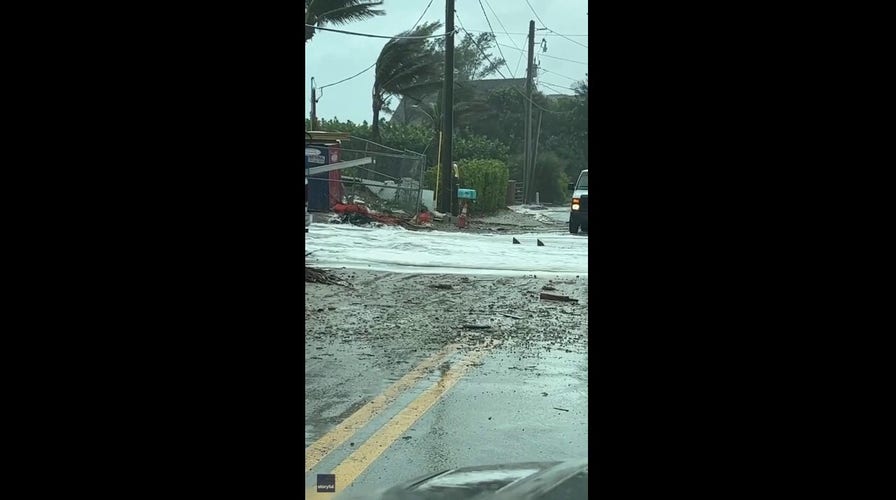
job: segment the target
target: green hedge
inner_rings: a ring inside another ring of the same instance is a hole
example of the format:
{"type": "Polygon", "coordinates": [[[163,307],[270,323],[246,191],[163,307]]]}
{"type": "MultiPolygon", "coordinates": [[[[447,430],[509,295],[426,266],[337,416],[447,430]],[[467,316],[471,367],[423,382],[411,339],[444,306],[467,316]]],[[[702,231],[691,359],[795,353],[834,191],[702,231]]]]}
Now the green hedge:
{"type": "Polygon", "coordinates": [[[461,188],[476,189],[477,195],[476,203],[471,206],[476,213],[490,213],[506,206],[506,197],[509,174],[507,165],[501,161],[493,160],[471,160],[458,162],[461,179],[461,188]]]}
{"type": "MultiPolygon", "coordinates": [[[[458,188],[467,188],[476,190],[477,194],[476,203],[471,205],[471,210],[477,213],[490,213],[506,206],[506,193],[509,176],[508,168],[505,163],[497,160],[466,160],[468,161],[457,161],[461,178],[461,184],[458,188]]],[[[424,189],[435,189],[437,166],[432,166],[424,174],[424,189]]]]}

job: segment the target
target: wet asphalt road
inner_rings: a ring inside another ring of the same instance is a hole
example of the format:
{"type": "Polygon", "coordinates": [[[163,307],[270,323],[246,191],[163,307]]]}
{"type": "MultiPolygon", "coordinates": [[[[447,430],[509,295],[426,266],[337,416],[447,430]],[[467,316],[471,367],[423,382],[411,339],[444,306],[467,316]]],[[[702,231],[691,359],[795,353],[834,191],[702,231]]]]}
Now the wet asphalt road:
{"type": "Polygon", "coordinates": [[[360,475],[346,493],[374,490],[412,479],[421,475],[457,467],[514,462],[563,460],[586,457],[588,453],[587,356],[579,353],[556,352],[524,357],[503,349],[486,357],[483,364],[463,379],[391,446],[389,450],[360,475]]]}
{"type": "Polygon", "coordinates": [[[317,473],[336,473],[337,491],[357,498],[427,473],[458,467],[497,463],[581,458],[588,455],[587,277],[554,280],[550,277],[454,277],[343,271],[341,275],[354,287],[308,284],[306,291],[305,447],[307,468],[305,476],[306,498],[333,498],[333,494],[313,494],[317,473]],[[540,300],[538,294],[546,284],[581,302],[567,303],[540,300]],[[464,324],[489,325],[487,330],[462,328],[464,324]]]}

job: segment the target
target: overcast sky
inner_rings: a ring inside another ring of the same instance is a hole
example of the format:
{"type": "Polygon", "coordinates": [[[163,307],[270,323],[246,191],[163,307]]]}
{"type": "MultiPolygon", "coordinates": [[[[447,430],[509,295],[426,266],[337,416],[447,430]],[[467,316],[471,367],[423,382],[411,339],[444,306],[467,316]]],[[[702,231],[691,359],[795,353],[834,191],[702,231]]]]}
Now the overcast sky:
{"type": "MultiPolygon", "coordinates": [[[[539,64],[538,87],[545,94],[572,94],[575,82],[586,79],[588,34],[587,0],[528,0],[535,12],[522,0],[480,0],[464,0],[455,0],[455,28],[465,28],[475,35],[480,31],[491,31],[483,13],[484,8],[508,66],[500,70],[506,77],[524,78],[526,69],[526,36],[530,19],[535,21],[536,60],[539,64]],[[545,27],[568,38],[564,38],[546,30],[538,30],[545,27]],[[542,53],[542,39],[546,40],[547,51],[542,53]]],[[[387,40],[318,30],[311,41],[305,44],[305,117],[310,117],[310,80],[313,76],[318,88],[354,75],[373,64],[387,40]]],[[[330,28],[363,33],[392,36],[410,29],[429,5],[420,22],[440,21],[444,24],[446,0],[405,0],[385,0],[383,6],[386,14],[373,19],[330,28]]],[[[374,68],[355,78],[318,91],[317,113],[319,118],[349,120],[359,123],[372,120],[371,98],[374,68]]],[[[500,58],[500,53],[496,49],[491,52],[500,58]]],[[[464,34],[461,30],[456,39],[464,34]]]]}

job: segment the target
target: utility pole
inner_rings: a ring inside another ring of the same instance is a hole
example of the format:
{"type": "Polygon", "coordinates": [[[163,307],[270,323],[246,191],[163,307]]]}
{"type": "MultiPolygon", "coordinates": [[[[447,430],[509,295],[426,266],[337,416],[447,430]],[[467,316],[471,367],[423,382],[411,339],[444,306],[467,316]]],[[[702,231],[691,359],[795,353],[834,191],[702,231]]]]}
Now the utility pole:
{"type": "Polygon", "coordinates": [[[526,106],[525,127],[524,176],[524,203],[529,203],[530,197],[530,190],[532,171],[532,119],[532,83],[534,76],[533,71],[534,49],[534,41],[535,21],[530,19],[529,30],[529,37],[527,73],[526,84],[526,95],[527,99],[526,106]]]}
{"type": "Polygon", "coordinates": [[[446,29],[445,46],[444,84],[443,122],[442,132],[443,136],[443,150],[441,154],[441,182],[439,206],[440,211],[446,213],[452,213],[452,193],[455,189],[453,185],[453,161],[452,157],[453,147],[453,95],[454,73],[454,0],[446,0],[445,29],[446,29]]]}
{"type": "MultiPolygon", "coordinates": [[[[543,111],[539,111],[539,116],[534,143],[534,149],[531,162],[532,166],[532,171],[533,173],[530,177],[532,190],[534,190],[534,175],[535,165],[537,162],[537,156],[538,144],[540,136],[541,125],[543,116],[543,111]]],[[[536,204],[538,201],[536,198],[536,204]]]]}
{"type": "Polygon", "coordinates": [[[310,116],[311,126],[311,130],[317,130],[317,124],[316,105],[317,99],[316,94],[316,90],[314,78],[312,76],[311,81],[311,107],[310,116]]]}

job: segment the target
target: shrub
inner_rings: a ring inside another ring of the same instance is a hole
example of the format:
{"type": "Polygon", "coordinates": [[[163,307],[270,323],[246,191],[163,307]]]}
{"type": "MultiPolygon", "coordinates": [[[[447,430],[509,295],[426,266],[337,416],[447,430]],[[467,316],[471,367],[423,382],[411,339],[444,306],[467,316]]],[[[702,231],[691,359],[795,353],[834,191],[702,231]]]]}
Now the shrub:
{"type": "MultiPolygon", "coordinates": [[[[539,151],[536,160],[536,165],[534,177],[530,186],[530,203],[535,203],[535,193],[539,192],[539,197],[541,202],[567,203],[571,193],[567,188],[567,183],[577,178],[580,168],[579,164],[571,166],[568,160],[560,157],[552,151],[539,151]],[[577,177],[571,177],[566,174],[566,169],[572,169],[577,177]]],[[[514,178],[518,183],[522,183],[523,158],[521,154],[517,154],[510,157],[510,170],[514,178]]]]}
{"type": "Polygon", "coordinates": [[[491,139],[481,136],[474,136],[466,137],[460,136],[454,142],[453,157],[457,162],[481,159],[497,160],[503,163],[507,163],[509,152],[509,148],[498,140],[491,139]]]}
{"type": "Polygon", "coordinates": [[[571,194],[568,190],[567,186],[569,179],[565,171],[568,163],[562,159],[555,153],[550,151],[539,152],[536,162],[535,173],[532,185],[533,192],[531,194],[530,199],[533,203],[535,199],[535,192],[539,192],[541,202],[567,203],[571,194]]]}
{"type": "Polygon", "coordinates": [[[508,181],[508,168],[505,163],[495,160],[473,160],[458,163],[460,172],[462,187],[477,190],[477,202],[470,207],[480,213],[490,213],[506,206],[506,196],[508,181]]]}

